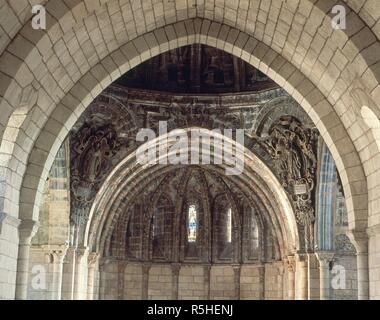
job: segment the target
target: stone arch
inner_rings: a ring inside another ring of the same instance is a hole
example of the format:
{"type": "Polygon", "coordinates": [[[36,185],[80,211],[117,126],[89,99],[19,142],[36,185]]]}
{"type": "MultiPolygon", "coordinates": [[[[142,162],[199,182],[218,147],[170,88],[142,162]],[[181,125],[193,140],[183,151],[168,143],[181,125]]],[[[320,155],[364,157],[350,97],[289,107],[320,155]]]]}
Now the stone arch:
{"type": "MultiPolygon", "coordinates": [[[[149,182],[157,179],[155,175],[169,172],[178,169],[179,165],[163,165],[158,168],[155,166],[151,167],[135,163],[135,156],[136,152],[126,158],[112,171],[103,184],[93,204],[86,227],[83,246],[88,246],[97,252],[102,252],[108,240],[109,230],[113,230],[115,224],[120,214],[126,210],[120,204],[132,199],[138,195],[146,186],[140,182],[150,176],[149,182]],[[113,186],[109,188],[111,181],[113,186]]],[[[280,184],[268,167],[256,156],[249,150],[245,148],[245,166],[248,173],[243,173],[243,177],[237,176],[233,178],[231,177],[231,181],[245,186],[246,193],[250,190],[256,190],[258,198],[264,199],[262,207],[266,208],[269,218],[280,242],[284,243],[284,247],[279,248],[280,254],[284,257],[290,254],[294,254],[300,247],[298,231],[294,213],[288,198],[284,191],[279,188],[280,184]],[[276,200],[272,204],[269,198],[276,200]],[[287,221],[284,225],[280,221],[287,221]]],[[[226,165],[213,165],[215,172],[220,174],[226,169],[226,165]]],[[[159,137],[152,141],[152,145],[160,145],[165,137],[159,137]]],[[[205,129],[201,129],[203,133],[207,134],[213,137],[217,134],[205,129]]],[[[184,151],[192,151],[191,146],[184,151]]],[[[236,149],[236,143],[232,142],[236,149]]],[[[156,183],[160,185],[161,181],[156,183]]]]}
{"type": "Polygon", "coordinates": [[[170,26],[172,33],[166,28],[161,28],[138,38],[127,44],[118,51],[120,66],[116,65],[111,57],[107,57],[83,78],[79,81],[54,110],[46,123],[45,128],[37,139],[29,158],[28,168],[25,173],[22,187],[20,193],[20,209],[19,218],[24,219],[36,220],[38,216],[38,206],[46,177],[56,154],[68,131],[78,118],[81,113],[102,90],[101,83],[105,88],[120,75],[139,63],[148,59],[155,54],[184,45],[194,43],[201,43],[217,47],[238,56],[275,80],[278,84],[283,86],[304,109],[316,125],[332,153],[341,176],[346,196],[350,228],[360,230],[362,235],[367,227],[367,192],[365,174],[358,155],[338,116],[318,88],[299,71],[282,57],[264,44],[233,28],[206,20],[193,19],[170,26]],[[99,82],[93,74],[99,71],[99,67],[103,73],[99,82]],[[146,49],[139,52],[134,48],[144,45],[146,49]],[[123,54],[127,47],[130,51],[128,58],[123,54]],[[111,69],[106,70],[103,65],[111,65],[111,69]],[[222,34],[230,35],[225,40],[222,34]],[[56,119],[65,123],[61,126],[56,119]]]}
{"type": "MultiPolygon", "coordinates": [[[[333,142],[331,136],[317,112],[311,107],[316,97],[319,102],[315,107],[322,115],[328,112],[329,105],[316,88],[312,89],[312,84],[289,65],[279,54],[266,69],[264,60],[255,62],[255,55],[260,54],[264,48],[267,52],[263,59],[269,56],[270,48],[250,38],[245,34],[228,27],[230,34],[240,35],[234,44],[215,38],[196,33],[196,27],[203,25],[201,19],[178,24],[175,29],[187,28],[194,33],[184,35],[175,40],[175,43],[165,42],[160,45],[153,43],[153,47],[142,53],[135,52],[136,56],[124,61],[120,69],[130,68],[138,63],[142,57],[149,58],[152,51],[160,52],[164,49],[169,49],[177,46],[199,42],[210,45],[214,45],[231,53],[237,55],[269,75],[276,73],[275,82],[281,76],[275,72],[285,72],[287,66],[295,73],[290,80],[297,78],[296,83],[300,84],[299,80],[305,80],[301,83],[303,87],[305,82],[310,85],[308,99],[302,96],[300,92],[288,89],[314,121],[331,149],[338,167],[342,173],[342,178],[348,197],[352,227],[355,223],[353,208],[357,196],[350,191],[354,188],[349,183],[351,173],[343,169],[344,165],[343,160],[333,142]],[[279,68],[278,63],[283,63],[279,68]],[[249,59],[246,54],[250,54],[249,59]],[[271,69],[276,67],[280,69],[271,69]]],[[[51,117],[46,124],[46,130],[38,137],[33,150],[29,158],[29,169],[25,174],[24,179],[37,181],[36,177],[46,175],[55,154],[66,135],[70,127],[84,109],[101,90],[97,81],[92,78],[94,86],[91,93],[81,81],[73,89],[77,98],[70,93],[55,109],[51,117]],[[64,112],[66,120],[65,124],[55,128],[57,139],[48,131],[53,125],[57,125],[56,118],[64,112]],[[76,107],[73,112],[69,111],[73,102],[76,107]],[[46,163],[46,167],[41,167],[40,163],[46,163]]],[[[38,217],[38,206],[34,206],[39,202],[39,191],[35,192],[28,182],[28,186],[24,185],[21,191],[21,199],[29,198],[29,202],[21,200],[20,217],[25,219],[28,214],[33,213],[33,217],[38,217]]],[[[119,74],[119,68],[115,63],[110,71],[111,74],[115,72],[119,74]]],[[[134,41],[148,43],[146,35],[134,41]]],[[[338,121],[338,126],[341,126],[339,119],[335,117],[333,110],[329,117],[338,121]]],[[[157,34],[161,33],[166,39],[166,33],[164,28],[157,30],[157,34]]],[[[41,188],[43,179],[39,179],[37,190],[41,188]]],[[[205,25],[210,26],[211,21],[203,21],[205,25]]],[[[350,153],[354,152],[354,147],[351,143],[350,153]]],[[[358,172],[362,174],[364,180],[364,173],[358,167],[358,172]]],[[[112,80],[106,76],[107,84],[112,80]]],[[[288,87],[295,84],[288,82],[288,87]]],[[[220,30],[226,26],[219,25],[220,30]]],[[[111,59],[107,57],[103,63],[111,59]]],[[[132,43],[126,46],[132,47],[132,43]]],[[[90,73],[87,77],[93,77],[90,73]]],[[[349,143],[349,137],[347,137],[347,143],[349,143]]],[[[357,191],[357,185],[353,190],[357,191]]],[[[345,145],[345,150],[349,147],[345,145]]],[[[102,68],[99,64],[98,68],[102,68]]]]}
{"type": "Polygon", "coordinates": [[[256,123],[256,128],[253,128],[253,130],[257,130],[257,135],[267,135],[270,128],[281,116],[285,113],[302,122],[303,125],[307,127],[312,127],[313,125],[312,121],[308,118],[303,109],[293,108],[295,106],[295,102],[289,97],[285,98],[281,97],[275,99],[269,103],[265,104],[265,110],[260,115],[256,123]]]}
{"type": "MultiPolygon", "coordinates": [[[[88,4],[84,5],[81,1],[77,0],[67,5],[59,6],[57,1],[51,0],[48,4],[48,12],[51,11],[50,20],[51,29],[57,28],[65,30],[71,26],[69,23],[64,24],[64,22],[71,21],[73,26],[77,24],[90,14],[95,13],[102,10],[102,5],[98,4],[92,5],[94,6],[88,9],[88,4]],[[55,7],[59,7],[59,9],[54,10],[55,7]]],[[[281,8],[282,11],[276,10],[274,17],[279,18],[283,12],[295,16],[299,13],[302,17],[310,15],[315,18],[314,25],[311,24],[314,22],[309,22],[303,21],[299,23],[302,25],[311,25],[313,28],[313,32],[319,28],[325,27],[331,20],[328,14],[328,10],[336,3],[332,2],[327,4],[320,1],[314,5],[311,1],[298,6],[292,6],[281,8]]],[[[359,12],[360,16],[365,20],[369,20],[364,13],[374,8],[359,5],[352,1],[347,0],[348,10],[350,13],[348,18],[353,20],[356,31],[364,29],[365,25],[363,25],[362,21],[357,21],[357,16],[355,12],[359,12]],[[355,11],[350,11],[351,6],[355,11]]],[[[247,24],[244,28],[240,25],[241,21],[237,17],[237,13],[232,9],[228,17],[223,8],[221,8],[223,13],[222,15],[214,14],[214,21],[225,23],[224,30],[228,30],[232,21],[234,21],[237,29],[243,30],[249,34],[253,26],[249,27],[247,24]]],[[[174,4],[173,8],[177,15],[191,17],[192,15],[201,17],[204,15],[208,19],[208,15],[206,12],[206,5],[198,10],[199,9],[183,8],[177,8],[174,4]]],[[[353,34],[354,30],[348,30],[346,31],[341,31],[330,34],[328,39],[331,43],[333,40],[340,40],[340,45],[346,42],[353,34]]],[[[253,14],[250,16],[257,17],[256,9],[260,8],[260,6],[257,8],[254,6],[246,8],[243,4],[241,9],[253,14]]],[[[257,39],[261,40],[265,43],[265,38],[260,30],[254,30],[253,34],[257,39]]],[[[34,38],[34,43],[40,44],[48,40],[42,37],[46,36],[41,34],[34,38]]],[[[360,44],[359,39],[361,38],[357,36],[355,39],[352,39],[352,46],[356,47],[358,53],[360,52],[359,47],[360,44]]],[[[267,15],[272,7],[267,7],[263,6],[262,14],[267,15]]],[[[365,61],[371,61],[369,56],[363,54],[358,56],[365,61]]],[[[168,18],[165,20],[174,20],[165,13],[164,13],[162,18],[168,18]]],[[[112,1],[102,2],[103,5],[111,5],[112,1]]],[[[169,27],[165,27],[171,34],[173,30],[169,27]]],[[[267,38],[270,39],[269,35],[275,36],[268,29],[269,34],[267,38]]],[[[262,54],[265,50],[265,46],[260,48],[262,54]]],[[[58,39],[61,34],[60,32],[53,40],[58,39]]],[[[284,77],[279,77],[278,80],[283,81],[284,77]]],[[[232,32],[231,35],[238,34],[237,32],[232,32]]],[[[150,28],[146,28],[145,31],[150,31],[150,28]]],[[[373,64],[367,63],[368,67],[373,64]]],[[[287,58],[287,55],[281,54],[286,58],[287,58]]],[[[370,32],[366,28],[365,32],[370,32]]],[[[294,62],[293,66],[298,66],[294,62]]],[[[118,56],[115,52],[114,57],[118,56]]],[[[207,28],[202,26],[201,29],[207,28]]],[[[111,61],[107,61],[108,63],[112,63],[111,61]]],[[[136,32],[137,36],[140,33],[136,32]]],[[[309,83],[305,85],[308,87],[309,83]]],[[[159,17],[155,20],[158,21],[159,17]]],[[[273,55],[269,58],[272,59],[273,55]]],[[[233,46],[235,44],[229,44],[233,46]]],[[[304,75],[308,75],[309,72],[304,75]]],[[[172,40],[168,42],[173,42],[172,40]]]]}
{"type": "MultiPolygon", "coordinates": [[[[352,80],[355,76],[362,76],[371,97],[376,102],[379,95],[378,46],[379,32],[374,28],[377,8],[350,0],[345,1],[349,7],[348,24],[352,27],[347,30],[335,31],[327,30],[331,19],[327,13],[336,2],[310,1],[294,6],[288,4],[283,6],[274,1],[270,6],[258,1],[252,5],[244,3],[227,9],[206,4],[200,8],[190,8],[175,3],[169,4],[169,8],[153,14],[155,22],[147,25],[145,17],[143,25],[136,27],[123,39],[132,54],[125,56],[115,43],[109,45],[110,49],[104,50],[104,59],[93,59],[71,78],[66,74],[61,79],[63,88],[57,88],[53,98],[48,95],[49,79],[55,80],[42,57],[47,57],[49,44],[60,44],[62,56],[68,53],[66,42],[62,35],[71,31],[72,25],[78,25],[88,16],[97,12],[104,12],[100,2],[89,8],[81,0],[70,1],[70,6],[59,1],[48,1],[49,29],[47,33],[31,34],[29,26],[21,27],[30,19],[23,9],[19,11],[18,27],[9,32],[8,37],[14,40],[1,57],[2,73],[2,102],[1,133],[8,125],[8,120],[18,102],[13,99],[22,88],[35,80],[41,84],[41,93],[33,116],[27,116],[14,147],[2,140],[1,152],[7,155],[2,172],[2,211],[8,215],[18,217],[28,219],[33,211],[35,220],[38,215],[40,177],[45,176],[61,141],[54,139],[58,136],[64,137],[76,118],[72,113],[75,108],[78,114],[98,92],[119,75],[157,51],[178,45],[178,38],[185,42],[189,40],[189,32],[185,24],[186,19],[193,19],[190,36],[211,45],[216,45],[245,59],[273,78],[291,94],[312,116],[332,151],[344,184],[350,220],[350,228],[364,231],[367,226],[368,202],[378,202],[378,196],[373,194],[368,198],[366,177],[373,182],[373,189],[379,186],[379,168],[368,163],[370,155],[367,151],[373,142],[372,138],[355,129],[355,117],[347,108],[352,80]],[[317,60],[316,51],[328,48],[339,62],[330,64],[317,60]],[[260,25],[257,18],[260,13],[268,22],[267,29],[260,25]],[[12,57],[14,63],[4,67],[4,59],[12,57]],[[285,28],[293,34],[287,39],[281,32],[285,28]],[[163,45],[149,47],[151,39],[163,45]],[[46,71],[50,75],[42,81],[41,75],[46,71]],[[136,46],[147,49],[138,53],[136,46]],[[20,196],[20,186],[24,178],[23,188],[20,196]],[[38,119],[38,126],[31,118],[38,119]],[[336,80],[336,86],[331,85],[336,80]],[[92,68],[92,72],[85,73],[92,68]]],[[[370,212],[374,217],[372,225],[378,224],[379,208],[371,205],[370,212]]],[[[374,157],[378,160],[379,156],[376,148],[374,157]]],[[[111,6],[116,4],[111,0],[106,3],[111,6]]],[[[87,44],[93,40],[89,36],[87,44]]]]}

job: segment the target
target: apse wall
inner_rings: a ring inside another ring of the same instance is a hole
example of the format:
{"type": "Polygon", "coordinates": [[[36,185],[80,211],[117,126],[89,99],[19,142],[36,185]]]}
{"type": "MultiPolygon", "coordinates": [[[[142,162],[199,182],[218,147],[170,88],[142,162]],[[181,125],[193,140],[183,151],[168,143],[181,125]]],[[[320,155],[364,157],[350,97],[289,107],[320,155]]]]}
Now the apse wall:
{"type": "Polygon", "coordinates": [[[287,289],[285,285],[287,281],[287,271],[282,262],[260,265],[242,265],[237,273],[236,266],[224,265],[215,265],[209,266],[185,264],[175,265],[175,273],[171,264],[154,264],[149,266],[148,277],[143,276],[147,266],[139,262],[130,262],[125,265],[124,274],[120,276],[119,261],[107,263],[104,268],[104,281],[99,284],[100,299],[111,300],[117,299],[134,300],[144,299],[149,300],[169,300],[173,299],[186,300],[234,300],[239,299],[243,300],[280,299],[286,299],[287,289]]]}

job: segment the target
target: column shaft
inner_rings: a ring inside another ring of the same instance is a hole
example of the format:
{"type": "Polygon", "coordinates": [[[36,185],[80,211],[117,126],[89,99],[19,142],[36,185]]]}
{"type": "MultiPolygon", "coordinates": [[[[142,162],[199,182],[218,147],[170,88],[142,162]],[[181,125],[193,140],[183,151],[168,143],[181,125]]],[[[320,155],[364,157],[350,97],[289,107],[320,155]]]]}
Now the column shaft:
{"type": "Polygon", "coordinates": [[[266,296],[266,291],[265,278],[265,264],[263,264],[259,266],[259,274],[260,290],[260,295],[259,299],[261,300],[265,300],[266,296]]]}
{"type": "Polygon", "coordinates": [[[357,253],[357,273],[358,277],[357,281],[358,289],[358,300],[369,300],[369,272],[368,249],[368,236],[367,231],[354,230],[350,230],[347,234],[351,241],[354,245],[356,249],[357,253]]]}
{"type": "Polygon", "coordinates": [[[142,267],[142,300],[148,300],[149,298],[149,273],[151,266],[150,264],[144,264],[142,267]]]}
{"type": "Polygon", "coordinates": [[[178,300],[179,294],[179,278],[180,268],[181,268],[180,264],[172,264],[172,299],[174,300],[178,300]]]}
{"type": "Polygon", "coordinates": [[[334,255],[333,252],[330,252],[326,251],[324,252],[317,252],[316,255],[319,261],[320,283],[320,299],[323,300],[329,300],[330,298],[330,292],[331,288],[330,283],[330,263],[333,259],[334,255]]]}
{"type": "Polygon", "coordinates": [[[27,299],[27,289],[29,269],[29,257],[31,242],[31,240],[35,233],[37,232],[38,226],[37,222],[30,220],[23,220],[19,227],[19,240],[18,257],[17,266],[16,287],[16,291],[15,298],[18,300],[23,300],[27,299]]]}
{"type": "Polygon", "coordinates": [[[320,300],[329,300],[330,296],[329,291],[330,293],[329,278],[330,280],[329,273],[328,264],[322,263],[321,262],[320,269],[320,300]]]}
{"type": "Polygon", "coordinates": [[[88,257],[88,271],[87,290],[87,300],[94,300],[95,280],[95,270],[98,257],[98,254],[96,253],[90,253],[88,257]]]}
{"type": "Polygon", "coordinates": [[[74,296],[74,288],[75,266],[75,248],[73,247],[69,247],[66,253],[63,264],[62,287],[61,292],[62,290],[62,294],[61,296],[63,300],[73,300],[74,296]]]}
{"type": "Polygon", "coordinates": [[[235,298],[236,300],[240,300],[240,284],[241,266],[239,265],[237,266],[233,266],[234,275],[235,291],[235,298]]]}
{"type": "Polygon", "coordinates": [[[211,266],[209,265],[205,265],[204,268],[204,286],[205,298],[206,300],[210,300],[211,299],[210,280],[211,282],[211,266]]]}
{"type": "Polygon", "coordinates": [[[295,285],[296,291],[295,296],[296,300],[307,300],[308,298],[308,268],[307,255],[305,254],[299,254],[297,255],[296,264],[296,270],[295,285]]]}
{"type": "Polygon", "coordinates": [[[63,263],[66,253],[67,248],[65,246],[65,248],[52,251],[53,259],[53,273],[52,294],[51,296],[52,300],[61,300],[62,296],[62,291],[63,269],[63,263]]]}
{"type": "Polygon", "coordinates": [[[288,281],[287,285],[287,289],[288,293],[287,298],[289,300],[294,300],[295,298],[295,267],[296,269],[295,261],[295,257],[293,256],[289,256],[286,262],[287,264],[288,271],[287,276],[288,281]]]}
{"type": "Polygon", "coordinates": [[[87,276],[88,278],[87,270],[88,272],[87,266],[88,252],[87,248],[77,248],[76,251],[75,267],[74,290],[74,299],[77,300],[82,300],[86,298],[87,296],[87,276]]]}
{"type": "Polygon", "coordinates": [[[368,253],[366,252],[358,252],[357,254],[357,258],[358,286],[358,300],[368,300],[369,298],[369,279],[368,258],[368,253]]]}
{"type": "Polygon", "coordinates": [[[99,295],[99,300],[103,300],[105,299],[106,283],[106,274],[105,267],[106,261],[101,261],[99,264],[99,290],[98,297],[99,295]]]}
{"type": "Polygon", "coordinates": [[[307,278],[308,284],[308,299],[311,300],[319,300],[320,298],[320,276],[319,263],[315,253],[308,253],[307,256],[307,264],[308,274],[307,278]]]}
{"type": "Polygon", "coordinates": [[[124,294],[125,278],[125,274],[126,262],[124,261],[119,261],[118,264],[118,299],[120,300],[124,300],[124,294]]]}

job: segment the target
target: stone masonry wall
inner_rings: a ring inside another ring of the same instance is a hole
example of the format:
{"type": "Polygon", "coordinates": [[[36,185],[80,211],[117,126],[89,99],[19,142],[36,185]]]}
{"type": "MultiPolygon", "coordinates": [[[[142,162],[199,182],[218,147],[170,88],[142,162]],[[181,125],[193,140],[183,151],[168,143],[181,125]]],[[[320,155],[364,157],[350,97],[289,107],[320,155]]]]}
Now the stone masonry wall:
{"type": "MultiPolygon", "coordinates": [[[[208,299],[208,287],[209,289],[209,300],[232,300],[237,299],[256,300],[264,298],[269,299],[283,299],[284,283],[284,278],[281,272],[282,262],[263,265],[243,265],[241,268],[239,284],[235,284],[235,273],[232,266],[220,265],[215,265],[210,268],[210,283],[207,282],[208,277],[205,270],[208,270],[203,266],[199,265],[181,264],[178,277],[178,300],[187,300],[208,299]],[[240,291],[240,297],[235,296],[240,291]],[[264,281],[264,271],[265,273],[265,284],[264,281]],[[265,287],[265,294],[263,291],[265,287]]],[[[118,263],[112,261],[105,265],[103,274],[100,279],[104,276],[104,282],[100,281],[100,292],[104,292],[103,299],[118,299],[119,294],[119,290],[123,290],[123,298],[127,300],[138,300],[143,298],[146,293],[148,299],[170,300],[176,296],[174,291],[177,286],[173,282],[174,277],[171,264],[153,264],[149,269],[149,275],[146,289],[144,283],[143,264],[135,262],[127,263],[124,272],[124,287],[120,288],[120,282],[122,278],[118,273],[118,263]]]]}
{"type": "Polygon", "coordinates": [[[152,266],[149,273],[148,298],[150,300],[155,300],[159,299],[164,300],[170,300],[172,297],[172,272],[170,266],[160,265],[152,266]]]}
{"type": "Polygon", "coordinates": [[[260,268],[256,266],[243,266],[241,270],[240,281],[240,299],[245,300],[259,300],[262,295],[263,284],[260,280],[260,268]]]}
{"type": "MultiPolygon", "coordinates": [[[[353,255],[340,255],[336,254],[334,257],[334,265],[340,265],[344,267],[345,271],[345,289],[334,289],[332,285],[331,294],[331,298],[337,300],[356,300],[358,295],[357,290],[358,289],[357,284],[357,265],[356,256],[352,254],[353,255]]],[[[335,275],[331,273],[332,282],[335,275]]]]}
{"type": "Polygon", "coordinates": [[[180,270],[179,276],[178,295],[179,300],[189,300],[206,299],[205,287],[204,280],[205,282],[204,269],[202,266],[183,266],[180,270]]]}
{"type": "Polygon", "coordinates": [[[140,300],[142,297],[142,269],[140,264],[128,264],[126,267],[125,271],[124,286],[124,298],[127,300],[140,300]]]}

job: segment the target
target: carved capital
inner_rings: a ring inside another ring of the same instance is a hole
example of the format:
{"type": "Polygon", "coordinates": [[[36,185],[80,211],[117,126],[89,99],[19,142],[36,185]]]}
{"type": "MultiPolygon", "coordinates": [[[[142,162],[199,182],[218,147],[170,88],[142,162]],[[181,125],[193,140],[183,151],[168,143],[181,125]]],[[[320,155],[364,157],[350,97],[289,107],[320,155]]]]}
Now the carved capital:
{"type": "Polygon", "coordinates": [[[49,245],[45,246],[42,246],[43,249],[45,253],[47,262],[50,263],[63,263],[65,257],[68,249],[68,245],[49,245]]]}
{"type": "Polygon", "coordinates": [[[283,275],[285,271],[285,269],[284,265],[279,265],[277,268],[278,271],[280,275],[283,275]]]}
{"type": "Polygon", "coordinates": [[[75,252],[76,258],[78,261],[82,259],[88,255],[89,249],[90,248],[84,247],[78,247],[75,252]]]}
{"type": "Polygon", "coordinates": [[[286,265],[288,269],[288,272],[292,272],[293,274],[295,272],[295,268],[296,258],[295,256],[288,256],[286,260],[285,261],[286,265]]]}
{"type": "Polygon", "coordinates": [[[335,236],[334,241],[334,247],[335,251],[342,252],[343,252],[346,254],[355,254],[356,252],[356,250],[354,246],[351,242],[349,238],[346,234],[339,234],[335,236]]]}
{"type": "Polygon", "coordinates": [[[232,265],[233,270],[234,272],[235,280],[236,280],[240,279],[241,269],[241,265],[232,265]]]}
{"type": "Polygon", "coordinates": [[[297,262],[307,262],[308,260],[308,254],[303,252],[299,252],[301,253],[297,253],[295,256],[297,262]]]}
{"type": "Polygon", "coordinates": [[[319,252],[315,252],[315,254],[318,260],[321,267],[328,267],[331,261],[333,261],[334,257],[334,253],[330,251],[317,251],[319,252]]]}
{"type": "Polygon", "coordinates": [[[108,263],[109,264],[112,260],[112,259],[105,257],[100,257],[99,260],[99,271],[101,272],[105,271],[105,269],[108,263]]]}
{"type": "Polygon", "coordinates": [[[88,254],[88,263],[89,267],[94,266],[97,261],[99,257],[99,253],[95,252],[92,252],[88,254]]]}

